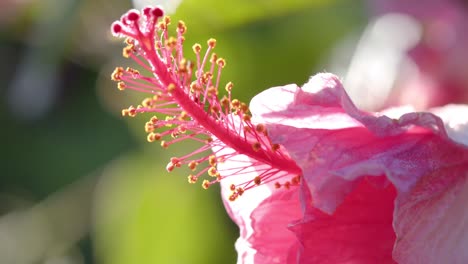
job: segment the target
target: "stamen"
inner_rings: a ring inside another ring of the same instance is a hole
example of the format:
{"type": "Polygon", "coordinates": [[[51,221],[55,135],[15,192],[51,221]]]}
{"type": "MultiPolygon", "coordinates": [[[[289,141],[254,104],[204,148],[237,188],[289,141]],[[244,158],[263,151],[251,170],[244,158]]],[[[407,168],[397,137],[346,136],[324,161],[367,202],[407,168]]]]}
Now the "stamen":
{"type": "Polygon", "coordinates": [[[219,96],[222,69],[227,66],[225,59],[219,57],[213,51],[217,44],[216,39],[208,39],[205,52],[199,43],[192,46],[196,61],[184,57],[183,48],[184,38],[187,28],[183,21],[179,21],[176,26],[176,36],[169,36],[170,17],[165,16],[160,8],[147,7],[140,12],[130,9],[120,20],[113,23],[111,29],[114,35],[125,38],[126,46],[123,50],[123,56],[132,59],[145,70],[150,71],[152,75],[146,75],[133,68],[116,68],[110,77],[117,82],[118,90],[132,90],[149,94],[137,107],[131,106],[121,111],[122,115],[133,117],[141,113],[153,112],[165,116],[160,118],[153,116],[145,125],[148,142],[160,141],[161,146],[165,148],[182,141],[191,140],[199,142],[201,146],[185,156],[171,158],[166,168],[169,172],[185,164],[194,173],[188,176],[188,183],[194,183],[205,174],[211,176],[210,180],[203,180],[202,187],[206,189],[211,185],[237,176],[251,173],[251,168],[255,167],[258,174],[247,181],[231,185],[230,200],[235,200],[246,191],[259,185],[273,183],[276,188],[298,186],[301,177],[292,175],[301,175],[301,170],[280,145],[270,142],[265,124],[252,124],[247,104],[232,98],[233,83],[229,81],[225,86],[226,95],[219,96]],[[237,155],[244,155],[250,158],[250,163],[236,162],[237,166],[218,171],[218,163],[236,161],[237,155]]]}

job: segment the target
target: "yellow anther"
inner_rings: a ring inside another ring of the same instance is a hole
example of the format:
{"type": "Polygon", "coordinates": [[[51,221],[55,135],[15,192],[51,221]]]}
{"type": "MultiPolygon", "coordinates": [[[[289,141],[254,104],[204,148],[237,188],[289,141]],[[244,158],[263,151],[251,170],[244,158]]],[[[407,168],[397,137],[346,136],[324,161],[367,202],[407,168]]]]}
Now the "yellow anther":
{"type": "Polygon", "coordinates": [[[197,43],[193,45],[192,48],[195,54],[196,52],[196,54],[200,53],[202,47],[201,46],[199,43],[197,43]]]}
{"type": "Polygon", "coordinates": [[[198,162],[194,161],[190,161],[188,164],[189,169],[193,171],[196,170],[197,166],[198,166],[198,162]]]}
{"type": "Polygon", "coordinates": [[[225,87],[225,89],[227,92],[231,92],[233,87],[233,83],[232,82],[228,82],[225,87]]]}
{"type": "Polygon", "coordinates": [[[152,106],[154,101],[153,100],[152,98],[145,98],[142,102],[142,106],[146,107],[150,107],[152,106]]]}
{"type": "Polygon", "coordinates": [[[291,179],[291,183],[294,185],[298,185],[300,182],[300,178],[302,178],[298,175],[299,176],[296,176],[291,179]]]}
{"type": "Polygon", "coordinates": [[[180,167],[181,167],[181,163],[180,159],[176,157],[172,157],[170,160],[171,163],[175,165],[173,166],[180,167]]]}
{"type": "Polygon", "coordinates": [[[218,92],[216,88],[217,87],[211,86],[207,89],[207,95],[210,96],[214,96],[218,95],[218,92]]]}
{"type": "Polygon", "coordinates": [[[223,108],[228,109],[228,108],[230,104],[229,100],[226,96],[222,96],[224,97],[220,100],[220,102],[223,107],[223,108]]]}
{"type": "Polygon", "coordinates": [[[166,30],[167,28],[167,24],[163,21],[162,21],[158,23],[157,26],[158,28],[162,30],[166,30]]]}
{"type": "Polygon", "coordinates": [[[154,46],[156,50],[160,50],[162,47],[162,42],[160,41],[155,41],[154,46]]]}
{"type": "Polygon", "coordinates": [[[124,47],[122,51],[122,53],[123,57],[128,58],[136,51],[135,47],[133,45],[129,45],[125,47],[124,47]]]}
{"type": "Polygon", "coordinates": [[[173,125],[171,122],[175,119],[172,117],[166,116],[165,119],[166,123],[165,126],[168,127],[172,127],[173,125]]]}
{"type": "Polygon", "coordinates": [[[188,72],[188,62],[184,57],[179,63],[178,68],[179,72],[184,73],[188,72]]]}
{"type": "Polygon", "coordinates": [[[210,167],[208,170],[208,175],[214,177],[218,176],[217,175],[217,171],[215,167],[210,167]]]}
{"type": "Polygon", "coordinates": [[[202,84],[207,84],[209,80],[210,81],[212,78],[212,74],[208,72],[206,73],[205,73],[201,76],[200,80],[202,84]]]}
{"type": "Polygon", "coordinates": [[[208,189],[210,185],[210,182],[208,180],[204,180],[202,184],[202,186],[204,189],[208,189]]]}
{"type": "Polygon", "coordinates": [[[174,92],[174,91],[176,88],[175,84],[171,83],[167,86],[167,92],[170,93],[174,92]]]}
{"type": "Polygon", "coordinates": [[[210,38],[207,42],[208,46],[211,48],[215,48],[216,44],[216,39],[212,38],[210,38]]]}
{"type": "Polygon", "coordinates": [[[175,47],[177,43],[177,39],[171,36],[171,37],[168,38],[165,42],[165,46],[169,48],[173,48],[175,47]]]}
{"type": "Polygon", "coordinates": [[[198,178],[193,175],[189,175],[188,178],[188,182],[192,184],[196,183],[198,178]]]}
{"type": "Polygon", "coordinates": [[[126,86],[127,85],[123,82],[121,81],[117,83],[117,88],[122,91],[125,90],[126,86]]]}
{"type": "Polygon", "coordinates": [[[122,115],[123,116],[128,116],[129,114],[129,113],[128,109],[122,109],[122,113],[121,111],[122,115]]]}
{"type": "Polygon", "coordinates": [[[178,22],[178,27],[177,25],[178,30],[181,34],[185,34],[187,29],[187,28],[184,21],[180,20],[178,22]]]}
{"type": "Polygon", "coordinates": [[[181,133],[186,133],[187,129],[184,125],[179,125],[178,127],[178,131],[181,133]]]}
{"type": "Polygon", "coordinates": [[[225,59],[221,58],[219,58],[216,60],[216,64],[220,67],[223,68],[225,67],[226,63],[225,59]]]}
{"type": "Polygon", "coordinates": [[[210,58],[210,62],[212,63],[216,63],[216,61],[218,57],[216,53],[212,53],[210,58]]]}
{"type": "Polygon", "coordinates": [[[257,124],[255,129],[256,129],[257,132],[262,133],[266,130],[266,128],[264,124],[257,124]]]}
{"type": "Polygon", "coordinates": [[[145,132],[149,133],[154,131],[154,127],[153,123],[149,122],[146,122],[145,125],[145,132]]]}
{"type": "Polygon", "coordinates": [[[241,101],[240,108],[241,109],[243,113],[247,113],[249,110],[248,105],[242,102],[241,101]]]}
{"type": "Polygon", "coordinates": [[[133,117],[135,117],[137,113],[137,111],[135,107],[131,106],[128,108],[128,116],[133,117]]]}
{"type": "Polygon", "coordinates": [[[156,123],[160,120],[155,116],[153,116],[150,120],[151,123],[156,124],[158,124],[156,123]]]}
{"type": "Polygon", "coordinates": [[[240,107],[241,103],[238,99],[233,99],[231,102],[231,107],[235,109],[238,109],[240,107]]]}
{"type": "Polygon", "coordinates": [[[195,81],[190,84],[190,88],[191,92],[198,92],[202,91],[202,87],[198,85],[196,81],[195,81]]]}
{"type": "Polygon", "coordinates": [[[148,134],[147,137],[147,141],[150,142],[150,143],[155,141],[156,140],[155,135],[155,133],[152,133],[152,132],[148,134]]]}
{"type": "Polygon", "coordinates": [[[162,137],[163,136],[159,133],[154,133],[154,139],[157,141],[161,139],[162,137]]]}
{"type": "Polygon", "coordinates": [[[174,168],[174,164],[170,163],[168,163],[166,167],[166,169],[168,172],[172,172],[175,167],[174,168]]]}
{"type": "Polygon", "coordinates": [[[166,25],[170,25],[171,21],[171,20],[169,16],[165,16],[163,19],[163,20],[166,25]]]}
{"type": "Polygon", "coordinates": [[[208,160],[210,165],[214,167],[214,165],[215,167],[217,163],[216,159],[216,156],[214,155],[210,155],[208,160]]]}
{"type": "Polygon", "coordinates": [[[272,144],[271,148],[273,152],[274,151],[278,151],[280,147],[280,145],[278,144],[272,144]]]}
{"type": "Polygon", "coordinates": [[[171,137],[173,138],[177,138],[180,134],[178,131],[174,131],[171,133],[171,137]]]}
{"type": "Polygon", "coordinates": [[[260,176],[256,176],[254,179],[254,182],[256,185],[260,185],[261,183],[261,177],[260,176]]]}
{"type": "Polygon", "coordinates": [[[179,114],[178,119],[178,120],[183,121],[189,117],[187,113],[188,112],[183,111],[179,114]]]}
{"type": "Polygon", "coordinates": [[[126,72],[130,73],[134,75],[140,75],[139,71],[133,68],[129,67],[127,67],[126,70],[126,72]]]}
{"type": "Polygon", "coordinates": [[[124,70],[122,67],[116,67],[111,75],[111,79],[114,81],[121,81],[121,77],[123,76],[124,70]]]}
{"type": "Polygon", "coordinates": [[[212,105],[214,106],[210,106],[210,110],[211,112],[216,114],[220,112],[221,109],[220,108],[218,105],[212,105]]]}
{"type": "Polygon", "coordinates": [[[261,144],[258,142],[256,142],[252,144],[252,149],[257,152],[258,151],[261,149],[261,144]]]}
{"type": "Polygon", "coordinates": [[[161,141],[161,147],[166,148],[168,148],[169,144],[165,141],[161,141]]]}
{"type": "Polygon", "coordinates": [[[238,197],[237,193],[234,193],[229,196],[229,201],[234,202],[237,198],[238,197]]]}

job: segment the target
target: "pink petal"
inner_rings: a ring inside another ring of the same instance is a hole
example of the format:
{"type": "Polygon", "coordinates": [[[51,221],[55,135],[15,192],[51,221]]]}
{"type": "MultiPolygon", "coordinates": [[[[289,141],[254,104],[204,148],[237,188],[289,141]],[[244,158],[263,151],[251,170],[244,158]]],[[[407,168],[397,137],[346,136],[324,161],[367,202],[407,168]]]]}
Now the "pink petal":
{"type": "MultiPolygon", "coordinates": [[[[468,254],[466,250],[468,246],[468,211],[466,206],[468,199],[468,163],[464,162],[457,166],[447,166],[435,171],[421,179],[409,193],[399,196],[396,202],[394,225],[398,238],[394,251],[394,258],[401,263],[466,263],[468,259],[468,254]]],[[[456,105],[450,105],[430,110],[442,118],[449,136],[454,142],[468,146],[468,122],[467,118],[468,106],[456,105]]],[[[456,151],[449,156],[456,156],[460,153],[456,151]]]]}
{"type": "MultiPolygon", "coordinates": [[[[239,226],[240,236],[236,243],[236,249],[238,253],[238,264],[254,264],[287,263],[290,254],[295,254],[298,246],[296,237],[288,228],[288,224],[293,220],[299,219],[302,214],[297,186],[288,190],[283,189],[279,191],[274,187],[274,182],[265,183],[255,187],[251,190],[245,191],[235,202],[228,199],[231,192],[230,185],[250,181],[266,169],[266,165],[253,165],[259,163],[244,155],[240,155],[234,150],[225,146],[212,148],[216,155],[221,156],[232,154],[236,154],[222,162],[218,163],[217,168],[221,175],[225,175],[242,167],[241,173],[220,181],[223,202],[228,213],[235,223],[239,226]]],[[[239,130],[239,116],[231,116],[233,129],[239,130]]],[[[296,175],[288,175],[292,177],[296,175]]]]}
{"type": "Polygon", "coordinates": [[[298,242],[293,233],[287,228],[292,219],[296,219],[300,218],[301,214],[300,202],[298,198],[298,188],[293,188],[289,190],[283,190],[274,192],[270,197],[262,202],[254,211],[251,216],[252,222],[252,226],[255,231],[253,235],[248,240],[257,251],[253,263],[263,264],[278,263],[296,263],[295,259],[297,254],[298,242]]]}
{"type": "MultiPolygon", "coordinates": [[[[272,183],[260,185],[254,189],[247,191],[239,198],[234,201],[228,201],[230,191],[229,186],[231,182],[225,181],[221,181],[222,195],[224,204],[228,213],[240,229],[240,236],[236,243],[236,249],[238,253],[238,264],[244,264],[253,263],[257,264],[280,263],[287,263],[288,255],[295,252],[297,247],[297,240],[293,233],[287,228],[290,221],[301,218],[300,201],[298,195],[298,188],[293,188],[279,191],[275,189],[272,183]]],[[[232,159],[218,165],[218,170],[222,173],[223,171],[232,167],[237,167],[239,162],[244,166],[249,162],[249,158],[243,155],[238,155],[232,159]]],[[[248,172],[238,177],[233,177],[233,183],[240,182],[250,179],[258,175],[257,170],[261,171],[262,167],[250,167],[248,172]]]]}
{"type": "MultiPolygon", "coordinates": [[[[304,177],[314,198],[314,206],[331,214],[336,207],[353,188],[352,181],[363,175],[379,176],[385,174],[392,183],[401,191],[406,191],[422,177],[440,165],[460,162],[437,150],[439,144],[445,145],[448,138],[442,119],[430,113],[408,113],[401,116],[398,120],[361,111],[355,107],[345,92],[338,78],[331,74],[320,74],[315,76],[302,88],[288,86],[270,89],[259,94],[252,101],[250,107],[256,121],[266,123],[272,140],[283,145],[291,156],[303,170],[304,177]],[[272,97],[285,99],[274,105],[270,104],[272,97]],[[430,166],[423,161],[433,160],[439,158],[438,163],[430,166]],[[437,144],[433,142],[432,136],[439,140],[437,144]],[[269,108],[264,108],[265,104],[269,104],[269,108]]],[[[445,149],[449,154],[452,149],[445,149]]]]}
{"type": "Polygon", "coordinates": [[[406,194],[399,195],[396,201],[396,206],[394,222],[394,227],[398,238],[394,250],[394,259],[400,263],[410,264],[425,263],[429,264],[446,263],[468,263],[468,211],[467,207],[468,195],[468,163],[461,165],[442,168],[422,178],[412,190],[406,194]]]}
{"type": "Polygon", "coordinates": [[[464,188],[468,170],[468,149],[466,145],[468,107],[456,107],[446,113],[439,108],[438,112],[451,117],[444,122],[432,113],[405,113],[398,109],[386,111],[395,118],[363,112],[356,108],[345,92],[338,78],[330,74],[321,74],[314,77],[302,88],[292,85],[270,89],[258,95],[252,100],[251,109],[256,121],[266,123],[273,142],[282,144],[302,169],[304,182],[301,195],[305,210],[302,220],[293,228],[303,246],[300,256],[300,263],[335,263],[339,261],[357,261],[361,263],[381,263],[389,260],[391,247],[387,243],[393,244],[389,229],[392,216],[391,198],[385,186],[390,182],[398,192],[394,223],[397,239],[394,255],[401,263],[441,263],[442,258],[454,254],[448,264],[463,260],[468,261],[468,257],[462,253],[456,254],[448,248],[460,249],[467,244],[468,236],[467,229],[468,223],[467,210],[460,205],[467,193],[459,190],[464,188]],[[444,239],[452,246],[445,245],[436,252],[440,258],[436,258],[429,251],[443,241],[446,234],[452,237],[444,239]],[[443,225],[446,231],[442,234],[437,234],[438,225],[443,225]],[[363,177],[373,184],[363,187],[363,177]],[[374,227],[384,222],[386,227],[378,230],[374,227]],[[333,256],[331,242],[338,250],[333,256]],[[341,234],[335,234],[328,230],[339,229],[341,234]],[[386,180],[378,180],[380,175],[386,175],[386,180]],[[452,230],[455,222],[457,231],[452,230]],[[273,97],[283,99],[272,101],[273,97]],[[434,221],[424,220],[436,217],[434,221]],[[315,238],[322,236],[321,242],[315,238]],[[435,238],[427,243],[427,238],[435,238]],[[361,241],[354,245],[351,241],[361,241]],[[331,258],[336,261],[325,262],[331,258]],[[418,262],[421,258],[428,261],[418,262]],[[372,252],[382,252],[376,255],[372,252]]]}
{"type": "Polygon", "coordinates": [[[384,188],[379,188],[366,179],[361,179],[354,189],[337,208],[331,216],[318,210],[311,208],[308,214],[314,216],[299,222],[291,228],[296,234],[302,245],[300,257],[297,263],[357,263],[361,264],[388,263],[395,263],[392,259],[392,250],[395,237],[392,227],[393,202],[396,195],[395,189],[391,185],[384,188]]]}

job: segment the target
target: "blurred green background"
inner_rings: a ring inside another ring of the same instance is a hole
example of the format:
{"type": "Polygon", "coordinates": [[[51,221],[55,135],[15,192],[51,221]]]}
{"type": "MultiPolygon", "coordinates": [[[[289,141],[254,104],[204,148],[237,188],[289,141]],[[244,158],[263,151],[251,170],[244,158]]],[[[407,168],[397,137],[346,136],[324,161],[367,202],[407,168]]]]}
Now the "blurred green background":
{"type": "MultiPolygon", "coordinates": [[[[120,109],[136,103],[139,95],[118,91],[108,78],[114,67],[132,64],[120,57],[122,45],[121,40],[112,38],[109,31],[109,25],[133,5],[129,0],[2,0],[0,4],[0,111],[1,130],[0,157],[0,264],[52,264],[205,263],[234,263],[236,259],[234,244],[238,231],[223,209],[218,186],[205,191],[201,187],[187,184],[185,171],[166,172],[165,167],[170,156],[184,152],[184,145],[164,151],[158,146],[147,143],[143,125],[148,117],[126,119],[120,118],[120,109]]],[[[328,57],[338,42],[363,29],[368,17],[361,1],[347,0],[246,0],[238,1],[186,0],[181,3],[172,20],[183,19],[188,27],[187,50],[196,42],[204,43],[211,36],[218,40],[217,53],[227,59],[222,82],[234,81],[234,95],[247,103],[254,94],[270,87],[290,83],[303,84],[313,72],[327,70],[328,57]]]]}

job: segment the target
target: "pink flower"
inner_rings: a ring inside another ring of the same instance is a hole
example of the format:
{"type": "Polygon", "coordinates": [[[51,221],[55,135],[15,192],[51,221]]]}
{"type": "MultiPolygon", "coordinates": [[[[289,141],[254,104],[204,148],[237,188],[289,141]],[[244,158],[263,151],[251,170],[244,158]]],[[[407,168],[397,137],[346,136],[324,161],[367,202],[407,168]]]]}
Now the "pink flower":
{"type": "Polygon", "coordinates": [[[231,215],[241,229],[241,236],[238,241],[239,263],[396,263],[467,263],[468,257],[465,249],[468,244],[468,211],[465,204],[468,194],[468,134],[468,106],[450,106],[432,110],[444,119],[430,113],[407,113],[408,109],[391,109],[384,113],[372,114],[358,110],[349,99],[336,76],[329,74],[318,74],[301,88],[294,85],[272,88],[254,97],[250,105],[254,121],[265,123],[272,141],[282,145],[303,170],[303,183],[299,189],[255,194],[262,186],[250,193],[249,202],[241,200],[226,204],[231,215]],[[255,203],[255,207],[242,211],[243,203],[255,203]]]}
{"type": "Polygon", "coordinates": [[[239,263],[399,263],[465,263],[468,259],[465,248],[468,244],[468,211],[464,207],[468,194],[468,139],[466,135],[468,107],[452,106],[433,111],[441,116],[429,113],[407,113],[407,109],[392,109],[380,114],[367,113],[356,108],[346,94],[338,78],[330,74],[321,74],[314,77],[302,88],[292,85],[270,89],[256,96],[252,101],[250,108],[232,97],[232,82],[226,85],[227,95],[219,99],[220,75],[226,62],[213,53],[216,43],[214,39],[207,40],[207,51],[203,55],[201,45],[194,44],[195,61],[187,60],[183,51],[185,24],[181,21],[177,24],[176,37],[170,37],[168,32],[169,18],[163,17],[162,9],[149,7],[142,11],[130,10],[112,25],[113,34],[126,38],[123,55],[137,62],[148,75],[131,68],[117,68],[112,75],[120,90],[133,90],[151,95],[139,105],[122,110],[123,115],[132,117],[141,113],[156,113],[145,125],[148,142],[161,141],[161,146],[167,148],[174,144],[188,140],[200,143],[200,147],[186,155],[172,158],[166,167],[169,172],[185,164],[194,173],[187,177],[191,184],[208,174],[208,178],[201,185],[205,188],[220,182],[227,211],[240,228],[240,237],[236,245],[239,255],[239,263]]]}

